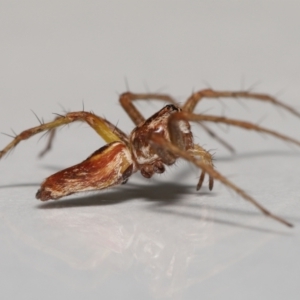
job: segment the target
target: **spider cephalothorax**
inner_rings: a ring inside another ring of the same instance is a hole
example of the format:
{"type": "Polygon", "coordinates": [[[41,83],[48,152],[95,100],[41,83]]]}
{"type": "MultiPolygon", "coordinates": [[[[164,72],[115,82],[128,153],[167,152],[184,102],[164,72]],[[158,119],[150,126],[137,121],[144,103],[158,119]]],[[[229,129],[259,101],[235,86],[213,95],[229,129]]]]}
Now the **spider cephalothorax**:
{"type": "MultiPolygon", "coordinates": [[[[173,154],[165,149],[161,148],[158,151],[151,146],[151,135],[155,134],[159,135],[168,141],[171,141],[170,132],[168,126],[168,122],[171,114],[181,111],[181,109],[173,105],[167,105],[162,109],[144,122],[140,124],[134,129],[130,135],[131,151],[132,151],[133,159],[136,164],[136,168],[139,169],[144,177],[149,178],[155,173],[163,173],[165,169],[164,165],[173,165],[178,156],[173,154]]],[[[184,120],[180,120],[180,131],[185,140],[185,147],[183,150],[193,149],[193,140],[188,121],[184,120]]]]}
{"type": "Polygon", "coordinates": [[[128,178],[135,172],[140,171],[144,177],[149,178],[156,173],[163,173],[166,166],[173,165],[178,158],[183,158],[193,163],[202,170],[196,188],[200,189],[207,173],[209,177],[209,189],[213,189],[213,179],[218,180],[230,188],[259,209],[266,215],[288,226],[293,226],[289,222],[273,214],[233,183],[214,169],[210,153],[194,142],[189,122],[194,121],[199,123],[206,132],[232,151],[232,147],[219,137],[206,126],[204,122],[222,123],[269,134],[286,141],[288,141],[300,146],[299,141],[276,132],[245,121],[216,116],[198,115],[193,113],[195,106],[204,98],[252,98],[258,100],[270,102],[287,110],[300,118],[299,113],[292,108],[270,96],[263,94],[250,93],[246,91],[229,92],[225,91],[215,91],[208,89],[192,94],[182,106],[178,106],[171,96],[159,94],[135,94],[128,92],[120,95],[120,103],[133,121],[136,126],[129,136],[108,121],[92,113],[83,111],[66,113],[66,115],[58,115],[54,121],[47,123],[42,123],[38,126],[24,131],[15,137],[0,153],[0,158],[13,148],[21,141],[27,139],[36,134],[45,131],[50,131],[50,137],[46,148],[41,154],[45,154],[51,147],[55,132],[57,127],[77,121],[87,122],[108,144],[96,151],[81,163],[56,173],[47,178],[42,184],[36,195],[37,198],[43,201],[60,198],[78,192],[103,189],[127,182],[128,178]],[[147,100],[150,99],[160,100],[171,103],[146,120],[133,104],[134,100],[147,100]]]}

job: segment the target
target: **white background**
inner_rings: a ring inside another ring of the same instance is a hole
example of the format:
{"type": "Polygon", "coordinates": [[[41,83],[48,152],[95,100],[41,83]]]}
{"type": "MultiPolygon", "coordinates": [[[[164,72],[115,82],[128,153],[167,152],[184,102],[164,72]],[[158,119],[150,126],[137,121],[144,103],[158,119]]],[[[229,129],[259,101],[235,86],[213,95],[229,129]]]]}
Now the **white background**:
{"type": "MultiPolygon", "coordinates": [[[[52,173],[81,161],[105,143],[85,124],[74,124],[59,132],[52,151],[40,161],[37,157],[47,140],[36,137],[21,144],[0,162],[0,299],[225,299],[298,299],[300,291],[300,218],[299,149],[271,137],[224,126],[210,126],[237,149],[237,153],[232,155],[195,125],[194,134],[198,143],[215,153],[215,167],[271,210],[295,224],[292,230],[265,217],[248,203],[217,182],[212,193],[204,186],[200,192],[194,191],[199,170],[181,161],[165,173],[148,181],[136,173],[126,185],[105,192],[82,194],[55,202],[39,203],[34,196],[41,181],[52,173]]],[[[16,133],[39,124],[30,109],[46,121],[53,119],[53,113],[62,113],[63,109],[76,111],[85,108],[107,118],[128,133],[134,126],[118,103],[118,94],[127,90],[126,80],[132,92],[160,91],[171,94],[181,103],[195,90],[208,87],[231,90],[248,88],[255,83],[254,91],[275,95],[286,103],[300,109],[300,6],[299,1],[150,1],[2,1],[0,5],[0,131],[11,134],[11,127],[16,133]]],[[[228,116],[251,121],[300,139],[300,118],[256,100],[205,100],[196,111],[228,116]]],[[[147,117],[160,108],[163,104],[150,102],[137,104],[147,117]]],[[[0,144],[3,148],[12,139],[1,134],[0,144]]]]}

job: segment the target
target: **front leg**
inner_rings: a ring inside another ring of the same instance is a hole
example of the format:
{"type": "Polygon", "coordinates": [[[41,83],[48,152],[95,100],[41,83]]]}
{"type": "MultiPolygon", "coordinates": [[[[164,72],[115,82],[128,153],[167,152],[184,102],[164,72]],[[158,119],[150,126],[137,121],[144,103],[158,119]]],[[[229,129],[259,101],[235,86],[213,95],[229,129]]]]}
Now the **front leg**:
{"type": "Polygon", "coordinates": [[[91,126],[104,140],[108,143],[115,141],[122,141],[127,144],[128,140],[127,136],[105,119],[99,117],[92,113],[82,111],[80,112],[72,112],[68,113],[64,116],[58,116],[54,121],[42,124],[24,131],[14,137],[14,138],[0,153],[0,159],[8,152],[12,149],[18,145],[18,143],[31,137],[39,133],[43,132],[48,131],[52,132],[50,136],[50,143],[46,149],[49,149],[54,135],[54,130],[58,127],[77,121],[85,122],[91,126]]]}

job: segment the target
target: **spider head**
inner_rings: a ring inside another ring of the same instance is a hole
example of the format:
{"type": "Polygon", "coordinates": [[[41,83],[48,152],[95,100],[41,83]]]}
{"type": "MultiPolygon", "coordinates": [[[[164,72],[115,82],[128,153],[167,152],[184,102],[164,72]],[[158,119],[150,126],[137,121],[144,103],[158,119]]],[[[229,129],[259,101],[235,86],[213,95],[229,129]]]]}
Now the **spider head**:
{"type": "MultiPolygon", "coordinates": [[[[149,178],[155,173],[163,173],[165,170],[164,165],[172,165],[176,161],[177,157],[173,154],[163,150],[158,153],[157,150],[153,149],[150,144],[150,136],[155,133],[160,135],[170,142],[169,125],[169,119],[172,114],[182,111],[181,109],[172,104],[171,105],[167,105],[133,130],[130,136],[131,147],[133,158],[144,177],[149,178]]],[[[181,127],[185,129],[185,134],[188,135],[190,140],[192,140],[192,135],[190,131],[190,124],[186,121],[180,121],[185,125],[181,127]]]]}

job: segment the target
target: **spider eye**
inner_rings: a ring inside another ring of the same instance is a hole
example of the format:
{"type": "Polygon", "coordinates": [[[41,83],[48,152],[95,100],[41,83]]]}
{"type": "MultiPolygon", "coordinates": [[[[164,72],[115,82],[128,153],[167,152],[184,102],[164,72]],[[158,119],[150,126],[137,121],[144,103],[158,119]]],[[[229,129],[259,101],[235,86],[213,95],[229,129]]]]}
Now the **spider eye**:
{"type": "Polygon", "coordinates": [[[165,106],[170,110],[175,111],[180,111],[180,108],[179,108],[172,104],[169,104],[165,106]]]}

